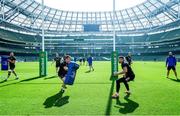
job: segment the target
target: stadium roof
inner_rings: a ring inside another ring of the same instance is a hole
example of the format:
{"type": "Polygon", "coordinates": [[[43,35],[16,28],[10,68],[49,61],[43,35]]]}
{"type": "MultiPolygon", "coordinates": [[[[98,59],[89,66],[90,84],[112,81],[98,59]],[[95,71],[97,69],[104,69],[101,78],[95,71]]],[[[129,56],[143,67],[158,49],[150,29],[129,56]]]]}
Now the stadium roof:
{"type": "MultiPolygon", "coordinates": [[[[117,32],[145,32],[161,28],[170,25],[174,27],[180,27],[180,0],[147,0],[147,1],[133,7],[121,10],[117,10],[115,14],[116,14],[115,19],[115,27],[117,32]]],[[[112,14],[114,14],[110,11],[102,12],[104,11],[98,12],[77,12],[60,10],[46,6],[45,7],[45,29],[46,33],[74,33],[72,32],[79,33],[84,33],[84,25],[90,25],[88,24],[98,25],[100,29],[100,32],[106,33],[108,32],[112,32],[112,14]]],[[[1,4],[0,15],[0,20],[1,20],[0,24],[1,28],[3,26],[7,28],[8,26],[21,28],[35,31],[41,33],[42,24],[41,17],[42,13],[41,4],[33,0],[0,0],[1,4]]]]}
{"type": "MultiPolygon", "coordinates": [[[[112,11],[113,9],[113,0],[53,0],[53,2],[50,0],[44,0],[45,5],[50,7],[53,8],[66,11],[74,11],[87,12],[91,12],[108,11],[112,11]]],[[[147,0],[115,0],[116,6],[115,4],[116,10],[120,10],[128,8],[133,7],[136,5],[140,4],[146,1],[147,0]]],[[[41,0],[35,0],[40,3],[43,1],[41,0]]]]}

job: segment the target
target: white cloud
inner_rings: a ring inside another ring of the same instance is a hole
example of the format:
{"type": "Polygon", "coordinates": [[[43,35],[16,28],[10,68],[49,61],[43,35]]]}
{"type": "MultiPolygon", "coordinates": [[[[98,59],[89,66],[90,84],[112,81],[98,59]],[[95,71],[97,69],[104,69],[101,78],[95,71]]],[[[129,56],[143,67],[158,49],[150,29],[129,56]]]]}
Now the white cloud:
{"type": "MultiPolygon", "coordinates": [[[[113,0],[43,0],[45,1],[45,5],[47,5],[47,6],[62,10],[71,11],[111,11],[112,9],[112,4],[113,0]]],[[[146,0],[116,0],[116,10],[119,10],[131,7],[141,3],[145,1],[146,0]]],[[[37,1],[41,3],[41,0],[35,0],[37,1]]]]}

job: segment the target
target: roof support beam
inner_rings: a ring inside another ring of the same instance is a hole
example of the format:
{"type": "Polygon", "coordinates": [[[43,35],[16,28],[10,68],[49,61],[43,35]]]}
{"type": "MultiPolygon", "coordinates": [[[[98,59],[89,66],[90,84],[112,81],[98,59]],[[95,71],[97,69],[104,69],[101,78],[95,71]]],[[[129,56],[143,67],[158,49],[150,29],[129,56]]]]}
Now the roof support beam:
{"type": "Polygon", "coordinates": [[[107,16],[105,12],[105,17],[106,21],[105,19],[107,30],[108,32],[109,30],[108,25],[107,21],[108,23],[107,18],[107,16]]]}
{"type": "Polygon", "coordinates": [[[139,18],[133,8],[130,9],[133,11],[134,15],[135,13],[136,18],[143,28],[144,28],[144,26],[139,18]]]}
{"type": "MultiPolygon", "coordinates": [[[[32,3],[28,5],[25,9],[27,9],[35,2],[30,2],[32,3]]],[[[29,18],[27,17],[26,17],[21,24],[21,25],[25,24],[23,23],[29,18]]],[[[37,6],[33,11],[34,12],[40,5],[39,3],[37,6]]]]}
{"type": "Polygon", "coordinates": [[[1,1],[1,6],[0,10],[1,14],[0,15],[2,15],[2,20],[4,20],[4,15],[5,17],[4,13],[5,14],[4,12],[5,8],[4,10],[5,5],[4,4],[4,0],[1,0],[0,3],[1,1]]]}
{"type": "Polygon", "coordinates": [[[75,31],[77,31],[77,28],[78,16],[79,13],[75,13],[77,14],[76,18],[75,31]]]}
{"type": "Polygon", "coordinates": [[[178,19],[180,19],[180,0],[178,0],[178,19]]]}
{"type": "Polygon", "coordinates": [[[119,11],[123,22],[126,29],[127,31],[128,29],[126,23],[121,12],[122,11],[119,11]]]}
{"type": "Polygon", "coordinates": [[[66,12],[66,16],[64,22],[62,30],[62,33],[64,31],[67,18],[67,16],[69,12],[66,12]]]}
{"type": "MultiPolygon", "coordinates": [[[[160,22],[162,26],[164,24],[158,19],[160,18],[155,17],[159,22],[159,24],[160,22]]],[[[150,9],[146,6],[143,4],[144,7],[150,12],[151,12],[150,9]]],[[[149,16],[149,19],[153,17],[151,16],[149,16]]],[[[149,21],[150,24],[152,21],[149,21]]],[[[146,14],[145,16],[147,17],[146,14]]],[[[151,14],[153,13],[149,13],[151,14]]]]}
{"type": "MultiPolygon", "coordinates": [[[[48,17],[49,12],[50,14],[51,9],[52,8],[50,8],[44,19],[45,22],[48,17]]],[[[42,27],[42,23],[39,28],[41,29],[42,27]]],[[[44,9],[45,9],[45,8],[44,7],[44,9]]],[[[42,13],[43,15],[43,12],[42,13]]]]}
{"type": "Polygon", "coordinates": [[[121,32],[121,30],[120,24],[117,14],[117,12],[115,12],[115,15],[118,22],[118,26],[121,32]]]}
{"type": "MultiPolygon", "coordinates": [[[[7,20],[11,18],[11,17],[17,13],[19,14],[19,9],[22,4],[26,2],[26,0],[23,1],[14,7],[13,7],[8,11],[4,13],[7,14],[7,17],[5,17],[5,20],[7,20]]],[[[11,4],[6,2],[5,1],[6,6],[8,4],[11,4]]],[[[13,0],[13,1],[14,1],[15,0],[13,0]]]]}
{"type": "MultiPolygon", "coordinates": [[[[40,17],[42,13],[42,9],[38,16],[34,19],[33,20],[33,21],[30,26],[31,27],[36,23],[34,22],[40,23],[36,21],[38,20],[36,19],[40,18],[40,17]]],[[[39,5],[38,6],[39,8],[39,5]]]]}
{"type": "Polygon", "coordinates": [[[56,16],[57,10],[56,10],[54,14],[50,23],[48,27],[48,31],[52,23],[55,16],[56,16]]]}
{"type": "Polygon", "coordinates": [[[58,30],[61,20],[63,12],[64,11],[61,11],[61,15],[60,15],[58,23],[56,28],[56,32],[58,30]]]}
{"type": "MultiPolygon", "coordinates": [[[[71,15],[71,17],[69,26],[68,30],[70,33],[70,31],[72,24],[73,20],[72,22],[74,12],[72,12],[71,15]]],[[[71,31],[72,31],[72,30],[71,29],[71,31]]]]}
{"type": "Polygon", "coordinates": [[[149,3],[150,3],[157,8],[158,11],[158,9],[163,12],[167,12],[169,14],[174,18],[177,19],[178,17],[178,12],[175,10],[171,8],[175,3],[172,2],[174,1],[171,1],[166,4],[161,1],[162,0],[157,0],[159,3],[163,5],[163,6],[159,8],[153,4],[152,4],[150,0],[149,3]]]}
{"type": "Polygon", "coordinates": [[[128,9],[125,10],[133,26],[136,31],[136,28],[127,10],[128,9]]]}

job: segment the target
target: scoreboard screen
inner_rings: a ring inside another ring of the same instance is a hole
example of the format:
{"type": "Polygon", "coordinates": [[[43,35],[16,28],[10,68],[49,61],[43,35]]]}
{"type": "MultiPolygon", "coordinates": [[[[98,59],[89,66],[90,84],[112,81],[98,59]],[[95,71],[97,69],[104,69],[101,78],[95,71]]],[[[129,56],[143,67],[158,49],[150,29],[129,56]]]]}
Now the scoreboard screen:
{"type": "Polygon", "coordinates": [[[94,24],[85,24],[84,27],[84,32],[99,32],[100,30],[99,29],[100,25],[94,24]]]}

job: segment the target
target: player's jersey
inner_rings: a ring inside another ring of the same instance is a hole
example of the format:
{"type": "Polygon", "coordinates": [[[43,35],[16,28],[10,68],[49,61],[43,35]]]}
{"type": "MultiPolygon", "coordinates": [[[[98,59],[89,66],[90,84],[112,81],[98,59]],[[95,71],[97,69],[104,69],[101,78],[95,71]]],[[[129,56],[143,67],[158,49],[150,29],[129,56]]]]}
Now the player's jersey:
{"type": "Polygon", "coordinates": [[[9,58],[8,56],[8,60],[12,61],[10,62],[9,61],[9,66],[12,67],[16,66],[15,65],[15,63],[11,63],[14,61],[16,61],[16,58],[14,56],[10,56],[9,58]]]}
{"type": "Polygon", "coordinates": [[[92,64],[92,60],[93,61],[92,57],[89,57],[87,60],[89,64],[92,64]]]}
{"type": "Polygon", "coordinates": [[[173,56],[169,56],[166,60],[166,66],[176,66],[176,64],[177,62],[175,57],[173,56]]]}
{"type": "Polygon", "coordinates": [[[56,66],[59,66],[61,61],[61,57],[55,57],[54,60],[56,62],[56,66]]]}
{"type": "Polygon", "coordinates": [[[127,78],[128,77],[134,77],[135,75],[131,67],[126,63],[122,63],[121,68],[122,66],[122,70],[124,67],[127,67],[127,73],[125,74],[127,78]]]}
{"type": "Polygon", "coordinates": [[[59,76],[64,77],[67,73],[67,71],[63,68],[68,65],[67,64],[66,62],[61,62],[63,63],[60,63],[58,74],[59,76]]]}
{"type": "Polygon", "coordinates": [[[127,56],[125,57],[127,62],[128,62],[129,66],[130,64],[131,66],[132,60],[131,56],[127,56]]]}

